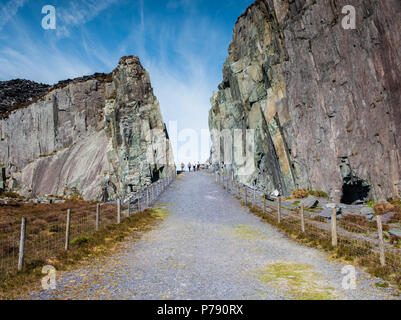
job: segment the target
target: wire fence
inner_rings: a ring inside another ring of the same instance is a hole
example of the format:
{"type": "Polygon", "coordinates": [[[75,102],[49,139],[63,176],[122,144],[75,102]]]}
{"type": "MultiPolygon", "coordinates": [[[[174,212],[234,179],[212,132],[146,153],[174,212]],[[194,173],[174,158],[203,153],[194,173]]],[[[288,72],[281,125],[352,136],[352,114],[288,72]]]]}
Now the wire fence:
{"type": "MultiPolygon", "coordinates": [[[[70,248],[70,245],[78,241],[85,241],[85,237],[88,237],[112,224],[120,223],[124,219],[153,206],[164,191],[176,178],[176,172],[136,192],[125,199],[119,199],[114,203],[80,202],[80,205],[71,205],[71,208],[52,211],[51,205],[47,212],[39,216],[28,211],[21,219],[0,220],[0,276],[5,279],[28,266],[42,265],[46,263],[51,264],[51,260],[59,253],[70,248]]],[[[68,203],[63,207],[68,207],[68,203]]]]}
{"type": "Polygon", "coordinates": [[[336,257],[355,262],[369,269],[368,271],[379,277],[385,278],[401,285],[401,250],[399,246],[399,241],[393,241],[386,232],[389,226],[382,223],[382,217],[377,215],[373,222],[363,217],[344,213],[341,219],[337,219],[337,212],[334,205],[329,216],[319,216],[317,210],[305,208],[301,200],[296,206],[285,201],[279,197],[273,198],[265,192],[236,181],[232,172],[216,171],[215,181],[241,202],[243,206],[247,206],[254,213],[258,215],[267,222],[277,227],[293,238],[309,246],[318,247],[334,253],[336,257]]]}

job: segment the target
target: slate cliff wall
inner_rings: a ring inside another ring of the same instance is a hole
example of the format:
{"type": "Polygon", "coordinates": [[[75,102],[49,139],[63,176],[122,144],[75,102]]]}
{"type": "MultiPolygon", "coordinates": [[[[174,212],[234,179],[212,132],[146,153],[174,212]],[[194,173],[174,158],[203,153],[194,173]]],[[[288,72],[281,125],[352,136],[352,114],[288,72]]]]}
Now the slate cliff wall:
{"type": "MultiPolygon", "coordinates": [[[[241,182],[253,184],[268,191],[280,188],[285,195],[298,188],[326,191],[333,200],[350,203],[356,200],[370,198],[378,200],[399,196],[401,189],[401,63],[401,2],[397,0],[322,0],[318,1],[292,0],[257,0],[238,20],[234,29],[233,40],[229,48],[229,55],[223,69],[223,80],[211,101],[212,106],[209,117],[209,129],[255,129],[254,171],[250,175],[238,176],[239,165],[234,163],[233,168],[241,182]],[[356,30],[344,30],[340,24],[344,16],[341,12],[344,5],[353,5],[356,10],[356,30]]],[[[211,151],[216,155],[216,144],[211,151]]]]}
{"type": "Polygon", "coordinates": [[[0,119],[0,164],[6,168],[7,187],[25,196],[34,197],[45,195],[68,195],[79,192],[85,199],[113,199],[118,195],[124,196],[174,170],[174,164],[170,144],[166,134],[158,102],[153,92],[148,74],[137,57],[129,56],[121,59],[118,66],[111,74],[82,78],[77,81],[69,81],[55,86],[37,101],[13,111],[0,119]],[[162,150],[155,145],[161,140],[166,147],[162,150]]]}

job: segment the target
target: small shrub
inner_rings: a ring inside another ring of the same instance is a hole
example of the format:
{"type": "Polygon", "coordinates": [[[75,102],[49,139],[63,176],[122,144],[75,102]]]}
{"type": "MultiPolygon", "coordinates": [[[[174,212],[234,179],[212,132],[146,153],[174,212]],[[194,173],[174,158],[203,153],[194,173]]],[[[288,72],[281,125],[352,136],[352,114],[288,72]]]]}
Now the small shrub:
{"type": "Polygon", "coordinates": [[[71,245],[77,246],[81,246],[82,244],[86,244],[90,241],[92,237],[86,236],[80,236],[75,238],[71,241],[71,245]]]}
{"type": "Polygon", "coordinates": [[[19,199],[21,200],[25,198],[14,192],[6,191],[1,193],[0,192],[0,197],[3,198],[19,199]]]}
{"type": "Polygon", "coordinates": [[[306,198],[308,197],[309,193],[307,190],[303,189],[297,189],[292,192],[292,196],[297,199],[301,199],[306,198]]]}
{"type": "Polygon", "coordinates": [[[63,232],[64,231],[64,227],[63,229],[60,225],[52,225],[51,227],[50,225],[49,231],[53,233],[63,232]]]}
{"type": "Polygon", "coordinates": [[[374,208],[372,207],[376,204],[371,200],[370,199],[367,203],[367,206],[371,208],[374,208]]]}
{"type": "Polygon", "coordinates": [[[316,197],[321,198],[326,198],[326,199],[328,198],[328,194],[326,192],[319,190],[312,190],[308,192],[310,193],[309,194],[316,197]]]}
{"type": "Polygon", "coordinates": [[[380,204],[374,205],[373,208],[377,216],[378,215],[383,215],[390,212],[401,212],[401,208],[398,206],[388,203],[382,203],[380,204]]]}

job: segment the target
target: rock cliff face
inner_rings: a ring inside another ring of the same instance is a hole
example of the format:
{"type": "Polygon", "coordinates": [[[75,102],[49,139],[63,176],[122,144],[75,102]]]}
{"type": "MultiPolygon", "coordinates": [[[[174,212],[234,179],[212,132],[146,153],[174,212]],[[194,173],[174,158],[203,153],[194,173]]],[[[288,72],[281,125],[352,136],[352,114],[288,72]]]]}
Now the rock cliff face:
{"type": "MultiPolygon", "coordinates": [[[[399,196],[401,189],[401,75],[401,2],[397,0],[349,0],[345,1],[335,0],[307,1],[303,0],[258,0],[238,19],[223,72],[223,81],[211,100],[212,106],[209,117],[209,129],[255,129],[254,163],[256,169],[248,175],[238,176],[239,165],[234,162],[233,167],[238,179],[245,183],[254,184],[268,191],[280,189],[285,195],[298,188],[326,191],[333,200],[348,203],[369,198],[376,200],[399,196]],[[342,7],[352,5],[356,10],[356,30],[345,30],[342,26],[342,7]]],[[[218,147],[214,145],[211,152],[215,155],[218,147]]]]}
{"type": "Polygon", "coordinates": [[[13,111],[0,119],[0,162],[6,169],[7,187],[25,196],[34,197],[45,195],[70,195],[76,193],[82,195],[84,199],[114,199],[116,195],[123,196],[171,172],[175,168],[170,145],[157,100],[153,93],[148,74],[137,57],[129,56],[121,59],[117,68],[109,75],[99,75],[59,83],[37,101],[13,111]]]}

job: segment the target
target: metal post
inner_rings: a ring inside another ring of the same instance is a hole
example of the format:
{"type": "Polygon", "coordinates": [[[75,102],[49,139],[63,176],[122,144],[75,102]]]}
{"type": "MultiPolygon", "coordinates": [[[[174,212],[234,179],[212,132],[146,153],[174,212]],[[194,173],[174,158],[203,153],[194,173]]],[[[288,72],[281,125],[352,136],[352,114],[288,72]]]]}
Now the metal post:
{"type": "Polygon", "coordinates": [[[70,232],[71,216],[71,212],[69,208],[67,211],[66,232],[65,237],[65,251],[67,251],[69,250],[70,238],[70,232]]]}
{"type": "Polygon", "coordinates": [[[24,263],[25,244],[26,232],[26,218],[22,218],[21,227],[20,239],[19,252],[18,267],[18,271],[22,271],[24,263]]]}

